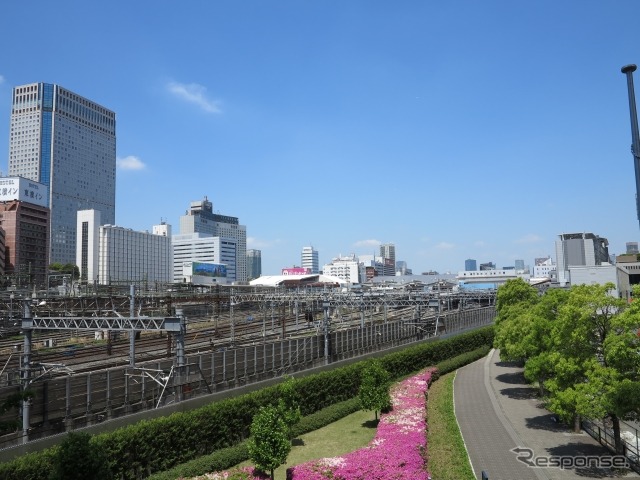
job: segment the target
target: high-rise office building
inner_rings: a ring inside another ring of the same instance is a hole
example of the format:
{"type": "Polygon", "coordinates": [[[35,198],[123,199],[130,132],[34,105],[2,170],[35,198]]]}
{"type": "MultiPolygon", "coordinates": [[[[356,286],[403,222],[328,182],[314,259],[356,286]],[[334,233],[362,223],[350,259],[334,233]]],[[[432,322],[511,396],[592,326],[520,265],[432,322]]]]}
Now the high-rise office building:
{"type": "Polygon", "coordinates": [[[253,249],[249,249],[246,254],[247,258],[247,275],[249,280],[258,278],[262,275],[261,262],[261,250],[253,249]]]}
{"type": "Polygon", "coordinates": [[[558,281],[561,286],[571,283],[569,267],[574,266],[595,266],[609,263],[608,240],[592,233],[572,233],[568,234],[561,234],[556,241],[556,248],[557,270],[558,281]]]}
{"type": "Polygon", "coordinates": [[[207,263],[225,266],[226,274],[224,281],[232,282],[236,280],[237,250],[237,244],[235,239],[219,237],[215,237],[209,234],[203,233],[176,234],[172,237],[173,255],[173,270],[174,282],[179,283],[184,282],[184,268],[186,263],[207,263]]]}
{"type": "Polygon", "coordinates": [[[626,253],[629,254],[638,254],[639,252],[638,242],[627,242],[626,245],[626,253]]]}
{"type": "Polygon", "coordinates": [[[311,246],[303,247],[301,254],[301,267],[310,269],[311,274],[319,274],[319,267],[318,252],[311,246]]]}
{"type": "Polygon", "coordinates": [[[383,259],[383,265],[384,275],[388,275],[392,276],[395,275],[395,268],[396,260],[395,249],[395,245],[391,243],[380,244],[380,255],[383,259]]]}
{"type": "Polygon", "coordinates": [[[465,261],[465,271],[476,271],[477,269],[477,263],[475,259],[468,259],[466,260],[465,261]]]}
{"type": "Polygon", "coordinates": [[[21,176],[49,186],[49,196],[47,204],[51,211],[50,232],[50,262],[74,263],[76,259],[76,218],[78,210],[95,209],[100,211],[105,224],[115,224],[116,144],[115,113],[91,101],[57,85],[45,83],[34,83],[13,88],[10,134],[9,176],[21,176]]]}
{"type": "Polygon", "coordinates": [[[515,262],[515,270],[518,271],[524,271],[525,269],[524,260],[520,259],[516,259],[515,262]]]}
{"type": "Polygon", "coordinates": [[[190,208],[185,215],[180,217],[180,234],[187,234],[200,233],[217,237],[223,237],[227,239],[233,239],[235,244],[235,266],[229,266],[227,271],[230,275],[230,268],[234,273],[234,280],[243,283],[247,281],[246,226],[240,225],[237,217],[227,216],[213,213],[213,205],[205,196],[204,200],[191,202],[190,208]]]}

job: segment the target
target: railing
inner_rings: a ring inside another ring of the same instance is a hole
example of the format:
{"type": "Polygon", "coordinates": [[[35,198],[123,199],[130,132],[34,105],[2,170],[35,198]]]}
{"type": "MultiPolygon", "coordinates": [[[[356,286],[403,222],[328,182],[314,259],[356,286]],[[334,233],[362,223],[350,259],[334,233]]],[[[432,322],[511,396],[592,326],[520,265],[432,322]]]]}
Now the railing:
{"type": "MultiPolygon", "coordinates": [[[[634,426],[620,419],[621,438],[623,449],[623,453],[629,462],[629,466],[635,471],[640,473],[640,441],[638,437],[638,429],[634,426]]],[[[614,452],[616,451],[615,438],[612,427],[606,427],[603,422],[588,420],[582,420],[582,428],[590,435],[602,445],[614,452]]]]}

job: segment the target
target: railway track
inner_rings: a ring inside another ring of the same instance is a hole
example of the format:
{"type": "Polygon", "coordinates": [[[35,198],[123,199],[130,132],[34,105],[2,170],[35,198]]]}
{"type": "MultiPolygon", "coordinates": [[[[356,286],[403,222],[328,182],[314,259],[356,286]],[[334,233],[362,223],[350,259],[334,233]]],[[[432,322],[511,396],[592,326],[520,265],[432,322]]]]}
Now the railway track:
{"type": "MultiPolygon", "coordinates": [[[[187,330],[185,337],[185,355],[214,352],[286,338],[315,335],[323,328],[319,320],[307,321],[302,314],[250,306],[222,313],[203,311],[200,305],[186,310],[187,330]]],[[[36,331],[32,335],[32,374],[49,378],[61,375],[76,374],[131,364],[130,336],[133,332],[110,332],[100,332],[82,333],[73,331],[36,331]],[[103,338],[96,339],[96,333],[103,338]]],[[[176,354],[176,339],[170,332],[147,331],[135,333],[135,364],[172,359],[176,354]]],[[[391,321],[401,318],[412,318],[413,308],[403,307],[385,313],[372,311],[366,312],[343,308],[330,319],[332,331],[351,328],[363,322],[364,314],[367,323],[391,321]]],[[[16,382],[20,377],[20,360],[24,340],[22,334],[0,339],[0,386],[16,382]]],[[[322,319],[322,313],[317,311],[305,318],[322,319]]]]}

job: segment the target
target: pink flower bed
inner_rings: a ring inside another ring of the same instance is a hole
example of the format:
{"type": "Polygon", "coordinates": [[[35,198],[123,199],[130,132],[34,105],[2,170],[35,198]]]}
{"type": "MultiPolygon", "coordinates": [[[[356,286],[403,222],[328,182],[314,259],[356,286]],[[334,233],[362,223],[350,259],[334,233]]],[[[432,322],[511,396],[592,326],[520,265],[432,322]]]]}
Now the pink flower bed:
{"type": "Polygon", "coordinates": [[[367,447],[350,453],[342,457],[326,458],[298,465],[287,470],[287,480],[385,480],[398,479],[429,480],[430,476],[426,469],[423,456],[426,449],[426,395],[435,369],[431,368],[398,384],[393,388],[391,393],[393,408],[389,413],[381,415],[375,438],[367,447]]]}

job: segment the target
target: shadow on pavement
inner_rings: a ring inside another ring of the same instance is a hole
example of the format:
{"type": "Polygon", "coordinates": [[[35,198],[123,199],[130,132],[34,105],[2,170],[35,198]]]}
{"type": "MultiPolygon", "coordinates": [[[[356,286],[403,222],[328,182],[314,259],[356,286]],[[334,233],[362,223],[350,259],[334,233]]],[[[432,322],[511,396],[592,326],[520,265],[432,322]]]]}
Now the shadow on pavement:
{"type": "Polygon", "coordinates": [[[523,385],[527,383],[522,372],[512,372],[510,373],[506,373],[500,374],[495,377],[497,381],[504,383],[511,384],[519,384],[523,385]]]}
{"type": "Polygon", "coordinates": [[[563,432],[567,431],[567,427],[554,421],[553,419],[555,415],[551,413],[547,414],[534,417],[526,418],[525,420],[527,428],[543,430],[551,431],[556,432],[563,432]]]}
{"type": "Polygon", "coordinates": [[[507,396],[512,399],[519,400],[527,400],[534,399],[538,398],[536,390],[529,387],[515,387],[511,388],[500,389],[500,394],[507,396]]]}
{"type": "Polygon", "coordinates": [[[499,362],[495,362],[495,365],[499,367],[514,368],[523,368],[525,364],[521,361],[497,361],[499,362]]]}
{"type": "Polygon", "coordinates": [[[604,456],[612,456],[614,455],[602,446],[579,442],[574,442],[546,449],[550,456],[571,457],[575,460],[576,457],[591,457],[588,459],[580,459],[581,463],[577,463],[566,470],[572,470],[578,475],[587,478],[621,478],[627,475],[631,471],[628,469],[623,469],[601,468],[596,465],[597,459],[604,456]]]}

